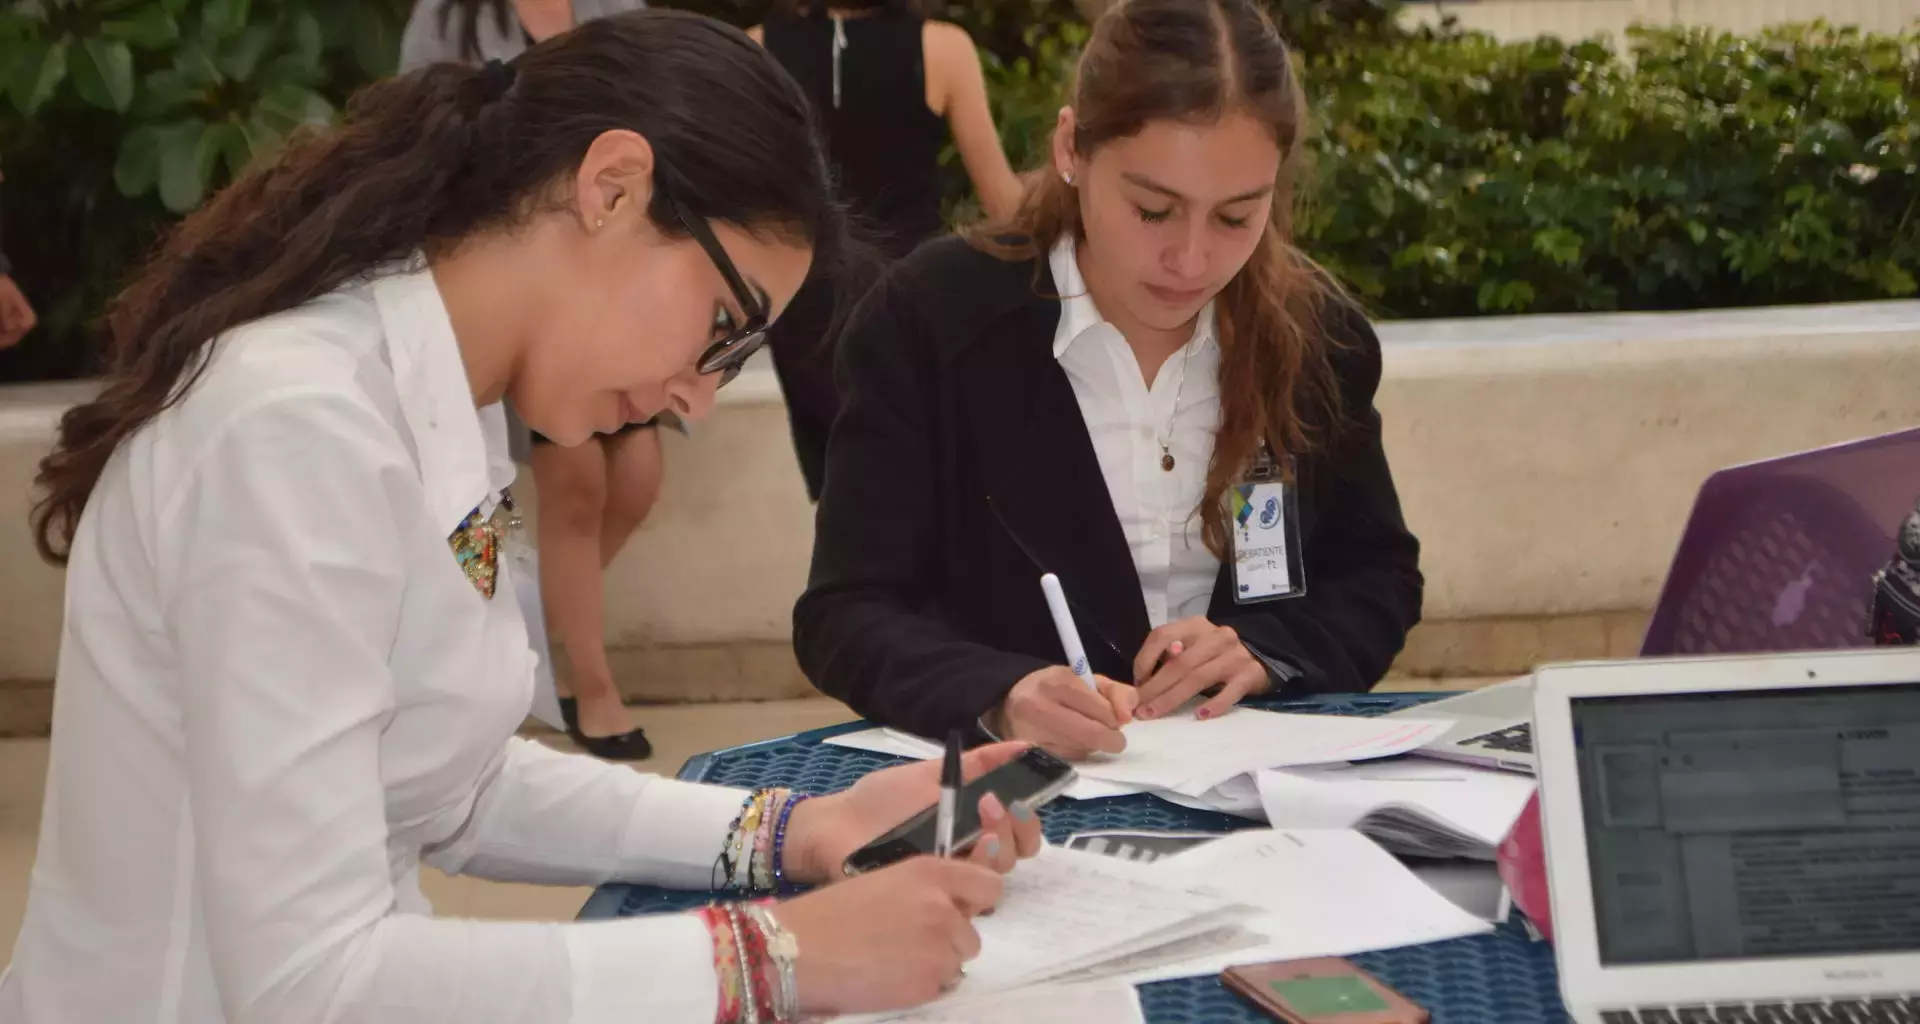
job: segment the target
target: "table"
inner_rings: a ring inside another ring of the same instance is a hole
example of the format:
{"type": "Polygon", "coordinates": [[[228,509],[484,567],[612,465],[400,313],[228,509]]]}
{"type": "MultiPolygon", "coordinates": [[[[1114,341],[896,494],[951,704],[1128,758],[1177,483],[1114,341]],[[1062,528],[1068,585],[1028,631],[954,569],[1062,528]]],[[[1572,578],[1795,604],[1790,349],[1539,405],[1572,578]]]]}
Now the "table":
{"type": "MultiPolygon", "coordinates": [[[[1547,944],[1532,942],[1516,921],[1490,934],[1351,958],[1430,1011],[1435,1024],[1561,1024],[1567,1020],[1561,1004],[1552,950],[1547,944]]],[[[854,723],[698,756],[679,772],[683,779],[752,788],[780,785],[815,794],[839,790],[871,771],[899,762],[887,756],[821,744],[827,737],[868,727],[867,723],[854,723]]],[[[1113,827],[1227,831],[1249,827],[1254,823],[1227,815],[1181,808],[1147,795],[1091,801],[1060,800],[1043,812],[1047,835],[1056,842],[1075,832],[1113,827]]],[[[1158,983],[1140,988],[1143,1006],[1152,1024],[1263,1024],[1267,1021],[1210,977],[1158,983]]],[[[706,903],[712,895],[614,884],[597,890],[580,914],[585,920],[690,909],[706,903]]],[[[1307,713],[1374,715],[1434,699],[1442,694],[1376,694],[1251,702],[1272,710],[1307,713]]]]}

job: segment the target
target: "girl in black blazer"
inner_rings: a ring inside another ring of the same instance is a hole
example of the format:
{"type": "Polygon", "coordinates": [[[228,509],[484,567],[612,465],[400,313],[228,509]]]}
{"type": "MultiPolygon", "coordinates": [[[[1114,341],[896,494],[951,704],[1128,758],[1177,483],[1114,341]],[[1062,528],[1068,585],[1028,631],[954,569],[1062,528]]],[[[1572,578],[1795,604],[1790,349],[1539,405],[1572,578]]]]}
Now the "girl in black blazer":
{"type": "Polygon", "coordinates": [[[794,613],[797,658],[815,685],[871,718],[927,736],[976,725],[1074,757],[1123,749],[1126,722],[1169,714],[1203,693],[1202,718],[1264,692],[1364,691],[1382,678],[1420,614],[1423,582],[1383,450],[1374,399],[1381,372],[1380,344],[1364,317],[1290,241],[1293,188],[1305,109],[1284,41],[1253,0],[1129,0],[1099,21],[1056,129],[1051,167],[1034,177],[1014,222],[928,245],[894,268],[854,315],[841,344],[842,413],[832,432],[810,584],[794,613]],[[1262,603],[1237,603],[1228,495],[1259,466],[1282,473],[1297,499],[1299,594],[1262,603]],[[1037,579],[1047,571],[1061,578],[1099,686],[1091,691],[1068,668],[1037,579]]]}

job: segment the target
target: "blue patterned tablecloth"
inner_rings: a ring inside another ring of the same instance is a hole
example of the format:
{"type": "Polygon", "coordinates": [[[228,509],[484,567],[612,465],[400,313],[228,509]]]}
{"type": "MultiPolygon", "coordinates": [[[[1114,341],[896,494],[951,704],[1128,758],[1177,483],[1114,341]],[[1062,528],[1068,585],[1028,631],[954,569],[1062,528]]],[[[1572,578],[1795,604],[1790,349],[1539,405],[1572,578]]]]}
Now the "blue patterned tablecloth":
{"type": "MultiPolygon", "coordinates": [[[[1487,935],[1351,957],[1429,1011],[1435,1024],[1561,1024],[1565,1021],[1551,947],[1531,941],[1516,922],[1487,935]]],[[[866,727],[865,723],[850,724],[696,757],[681,770],[681,778],[750,788],[778,785],[812,793],[837,792],[871,771],[899,762],[886,756],[822,744],[825,738],[866,727]]],[[[1059,800],[1044,812],[1047,835],[1057,841],[1080,831],[1117,828],[1227,831],[1251,826],[1250,822],[1222,814],[1185,809],[1145,795],[1090,801],[1059,800]]],[[[1257,1024],[1268,1021],[1209,977],[1152,984],[1140,989],[1147,1017],[1154,1024],[1257,1024]]],[[[580,915],[585,920],[689,909],[704,904],[712,895],[627,886],[606,886],[594,894],[580,915]]],[[[1380,694],[1263,702],[1260,706],[1292,712],[1374,715],[1433,698],[1438,695],[1380,694]]]]}

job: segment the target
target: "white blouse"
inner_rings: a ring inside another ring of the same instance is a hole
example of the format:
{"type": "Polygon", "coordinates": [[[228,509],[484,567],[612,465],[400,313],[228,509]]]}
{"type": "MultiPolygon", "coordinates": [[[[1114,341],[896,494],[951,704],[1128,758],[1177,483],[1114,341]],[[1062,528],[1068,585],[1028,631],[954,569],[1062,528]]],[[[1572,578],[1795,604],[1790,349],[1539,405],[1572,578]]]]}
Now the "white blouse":
{"type": "Polygon", "coordinates": [[[650,777],[513,738],[530,705],[534,660],[502,556],[496,597],[486,600],[457,565],[447,538],[472,510],[488,511],[512,476],[499,406],[476,410],[447,313],[431,276],[417,263],[227,334],[186,398],[121,445],[82,516],[69,567],[46,811],[24,924],[0,997],[3,1024],[323,1024],[711,1023],[717,1008],[711,944],[703,924],[688,915],[595,924],[486,923],[434,918],[417,882],[420,864],[506,881],[584,885],[619,879],[704,889],[742,793],[650,777]]]}
{"type": "Polygon", "coordinates": [[[1053,352],[1072,385],[1112,502],[1133,556],[1151,626],[1207,614],[1221,563],[1205,546],[1199,510],[1220,417],[1219,356],[1212,303],[1198,316],[1193,337],[1162,364],[1150,388],[1123,333],[1104,318],[1086,290],[1071,238],[1064,238],[1051,250],[1050,265],[1062,306],[1053,352]],[[1171,472],[1162,468],[1163,440],[1176,461],[1171,472]]]}

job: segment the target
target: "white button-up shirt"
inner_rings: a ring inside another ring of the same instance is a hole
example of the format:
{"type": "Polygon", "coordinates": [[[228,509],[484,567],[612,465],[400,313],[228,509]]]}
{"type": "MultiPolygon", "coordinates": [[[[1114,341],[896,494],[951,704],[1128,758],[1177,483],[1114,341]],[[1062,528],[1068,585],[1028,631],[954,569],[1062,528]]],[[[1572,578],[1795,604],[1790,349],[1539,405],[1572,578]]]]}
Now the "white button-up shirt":
{"type": "Polygon", "coordinates": [[[499,406],[476,410],[449,319],[432,277],[417,264],[228,333],[188,396],[121,445],[85,508],[69,566],[46,810],[24,924],[0,998],[3,1024],[535,1024],[711,1023],[717,1008],[711,941],[702,923],[687,915],[595,924],[486,923],[434,918],[417,884],[420,864],[501,880],[579,885],[622,879],[704,889],[742,793],[645,776],[513,738],[530,705],[534,661],[503,556],[496,597],[485,599],[458,566],[447,539],[472,509],[488,509],[512,475],[499,406]]]}
{"type": "Polygon", "coordinates": [[[1050,264],[1062,308],[1053,350],[1072,387],[1139,576],[1149,620],[1154,627],[1207,613],[1221,563],[1205,546],[1199,510],[1220,418],[1219,355],[1212,303],[1197,317],[1193,338],[1164,362],[1149,388],[1130,345],[1116,326],[1106,321],[1087,292],[1071,239],[1062,239],[1050,253],[1050,264]],[[1171,472],[1162,468],[1163,442],[1176,461],[1171,472]]]}

